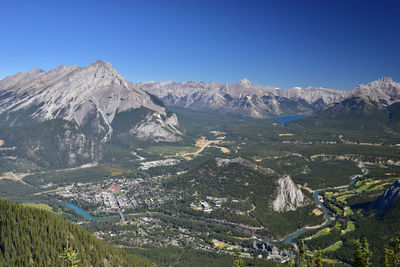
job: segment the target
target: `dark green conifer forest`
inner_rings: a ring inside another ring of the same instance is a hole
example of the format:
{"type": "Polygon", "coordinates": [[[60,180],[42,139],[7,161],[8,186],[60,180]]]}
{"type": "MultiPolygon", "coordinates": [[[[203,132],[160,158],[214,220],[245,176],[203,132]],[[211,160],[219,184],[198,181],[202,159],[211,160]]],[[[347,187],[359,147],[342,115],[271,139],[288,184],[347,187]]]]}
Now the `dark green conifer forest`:
{"type": "Polygon", "coordinates": [[[82,228],[70,222],[66,221],[55,214],[45,211],[20,205],[12,202],[8,200],[0,199],[0,266],[70,266],[63,255],[66,249],[71,249],[76,255],[77,266],[156,266],[149,261],[116,249],[107,244],[82,228]]]}

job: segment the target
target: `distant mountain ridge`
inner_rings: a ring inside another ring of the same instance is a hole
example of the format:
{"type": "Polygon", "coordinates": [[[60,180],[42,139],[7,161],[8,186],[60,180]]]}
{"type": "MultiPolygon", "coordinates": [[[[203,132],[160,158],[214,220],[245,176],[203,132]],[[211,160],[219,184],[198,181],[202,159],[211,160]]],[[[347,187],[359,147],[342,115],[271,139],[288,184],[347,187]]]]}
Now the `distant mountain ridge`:
{"type": "Polygon", "coordinates": [[[349,95],[343,100],[330,106],[324,110],[322,110],[320,115],[327,115],[334,117],[347,114],[352,116],[356,114],[361,115],[372,115],[383,112],[391,112],[400,102],[400,83],[393,81],[391,78],[385,77],[370,83],[359,85],[353,89],[349,95]]]}
{"type": "Polygon", "coordinates": [[[108,63],[99,60],[86,67],[74,66],[61,66],[47,72],[40,69],[34,69],[26,73],[18,73],[0,81],[0,125],[5,126],[17,126],[54,119],[63,119],[75,122],[79,125],[85,134],[103,142],[109,141],[113,135],[122,135],[144,140],[175,142],[181,140],[182,133],[176,115],[166,109],[163,104],[134,84],[126,80],[108,63]],[[130,117],[135,117],[135,123],[121,132],[112,123],[123,113],[132,113],[130,117]],[[140,114],[140,120],[136,119],[140,114]]]}
{"type": "Polygon", "coordinates": [[[348,97],[349,98],[357,97],[367,99],[376,103],[379,107],[383,108],[398,102],[400,102],[400,83],[393,81],[393,79],[389,77],[384,77],[380,79],[372,82],[365,85],[360,85],[356,87],[348,97]]]}
{"type": "Polygon", "coordinates": [[[143,89],[159,97],[169,106],[177,106],[197,110],[204,110],[217,111],[222,113],[255,118],[264,118],[272,116],[302,114],[311,114],[321,110],[334,103],[338,102],[344,99],[349,95],[349,91],[336,90],[317,87],[310,87],[304,88],[296,87],[288,90],[284,90],[271,86],[261,86],[252,83],[248,80],[244,78],[238,82],[223,84],[216,82],[205,83],[203,82],[182,82],[180,83],[171,81],[165,82],[144,82],[137,84],[143,89]]]}
{"type": "Polygon", "coordinates": [[[379,135],[383,135],[387,138],[396,137],[400,129],[400,83],[394,81],[390,78],[385,77],[367,84],[359,85],[352,90],[346,98],[336,103],[330,105],[317,112],[308,118],[292,122],[292,124],[297,124],[307,128],[323,128],[330,131],[354,131],[362,133],[363,137],[367,135],[363,132],[368,131],[369,133],[374,132],[379,135]]]}

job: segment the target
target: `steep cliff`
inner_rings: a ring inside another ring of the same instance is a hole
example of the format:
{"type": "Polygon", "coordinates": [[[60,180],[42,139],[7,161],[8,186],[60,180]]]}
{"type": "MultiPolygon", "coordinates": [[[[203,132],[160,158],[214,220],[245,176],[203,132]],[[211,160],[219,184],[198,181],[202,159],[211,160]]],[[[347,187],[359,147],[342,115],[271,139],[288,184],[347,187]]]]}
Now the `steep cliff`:
{"type": "Polygon", "coordinates": [[[286,211],[295,210],[299,207],[303,206],[305,203],[305,198],[303,194],[299,188],[294,183],[289,176],[283,176],[278,181],[277,197],[274,201],[272,205],[274,211],[286,211]]]}
{"type": "Polygon", "coordinates": [[[384,210],[390,207],[392,203],[400,197],[400,180],[399,180],[394,183],[377,199],[373,202],[371,203],[371,207],[372,207],[379,210],[384,210]]]}

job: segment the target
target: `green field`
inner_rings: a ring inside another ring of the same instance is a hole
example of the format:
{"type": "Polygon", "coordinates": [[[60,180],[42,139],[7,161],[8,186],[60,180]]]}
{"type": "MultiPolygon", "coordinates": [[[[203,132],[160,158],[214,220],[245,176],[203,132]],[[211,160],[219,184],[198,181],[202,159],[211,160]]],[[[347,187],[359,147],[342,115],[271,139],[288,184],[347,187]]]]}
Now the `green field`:
{"type": "Polygon", "coordinates": [[[343,243],[343,241],[339,241],[335,243],[330,246],[325,248],[326,249],[322,249],[322,251],[323,253],[336,251],[337,250],[342,247],[343,243]]]}
{"type": "Polygon", "coordinates": [[[178,153],[191,153],[195,152],[198,148],[190,146],[183,146],[165,145],[161,145],[157,146],[151,146],[146,149],[146,152],[150,154],[157,155],[174,155],[178,153]]]}
{"type": "MultiPolygon", "coordinates": [[[[243,120],[234,117],[205,112],[189,111],[177,108],[177,114],[186,131],[183,142],[175,144],[157,143],[136,143],[132,146],[120,147],[115,151],[118,142],[107,148],[120,156],[108,155],[108,159],[88,168],[62,169],[55,170],[50,167],[36,171],[31,161],[19,160],[9,166],[8,159],[0,160],[5,170],[12,168],[29,170],[33,173],[23,179],[31,185],[1,179],[1,196],[23,202],[38,203],[30,205],[49,210],[63,210],[63,217],[78,221],[77,215],[62,206],[62,199],[48,194],[37,194],[43,191],[40,186],[53,183],[55,188],[84,182],[98,184],[109,179],[133,181],[140,179],[148,183],[153,176],[164,176],[161,187],[165,194],[159,197],[177,196],[153,209],[141,199],[137,199],[139,204],[132,212],[143,213],[138,218],[145,216],[147,210],[160,225],[161,229],[144,228],[147,236],[141,236],[135,225],[111,222],[91,222],[85,225],[90,231],[97,232],[103,230],[130,234],[125,234],[106,237],[106,241],[119,245],[129,246],[141,238],[147,239],[146,250],[132,249],[167,266],[181,257],[180,266],[194,260],[201,262],[205,266],[228,266],[233,257],[194,250],[161,248],[163,240],[173,240],[185,231],[189,238],[194,238],[213,248],[212,240],[216,239],[230,245],[249,249],[255,256],[257,252],[252,249],[251,233],[234,225],[239,224],[257,228],[252,233],[266,239],[280,238],[305,226],[321,224],[325,218],[313,214],[315,204],[309,191],[320,189],[324,190],[325,205],[330,209],[330,215],[335,218],[336,224],[324,229],[316,229],[306,234],[304,240],[313,251],[323,247],[326,258],[348,262],[352,256],[346,252],[351,250],[354,241],[368,229],[379,224],[366,212],[353,205],[361,205],[377,198],[393,182],[400,176],[400,167],[381,163],[400,160],[399,149],[390,145],[374,146],[355,144],[329,144],[325,142],[339,142],[338,134],[343,134],[346,138],[363,141],[362,135],[354,129],[340,132],[317,128],[309,129],[290,123],[285,127],[278,126],[271,120],[243,120]],[[295,184],[300,184],[307,201],[306,205],[294,211],[276,212],[271,211],[271,203],[276,198],[277,186],[276,181],[280,175],[289,175],[295,184]],[[192,145],[202,136],[214,141],[217,137],[214,131],[224,132],[223,146],[229,149],[230,153],[223,153],[217,148],[209,147],[191,160],[184,160],[177,154],[192,153],[199,149],[192,145]],[[332,187],[350,185],[349,177],[362,172],[357,165],[359,161],[372,163],[366,166],[371,172],[353,186],[339,190],[332,187]],[[154,167],[144,171],[139,168],[143,162],[175,158],[181,161],[175,165],[154,167]],[[208,213],[201,211],[201,202],[208,198],[228,198],[221,206],[208,213]],[[230,159],[240,157],[257,166],[255,169],[242,164],[232,164],[217,167],[215,157],[230,159]],[[261,172],[259,168],[270,168],[278,174],[272,175],[261,172]],[[189,207],[192,203],[198,206],[199,211],[189,207]],[[145,159],[131,155],[132,150],[145,159]],[[227,222],[216,224],[216,220],[227,222]]],[[[93,211],[101,204],[91,204],[81,201],[80,206],[93,211]]],[[[121,198],[125,193],[121,191],[114,195],[121,198]]],[[[375,251],[380,250],[372,244],[375,251]]]]}

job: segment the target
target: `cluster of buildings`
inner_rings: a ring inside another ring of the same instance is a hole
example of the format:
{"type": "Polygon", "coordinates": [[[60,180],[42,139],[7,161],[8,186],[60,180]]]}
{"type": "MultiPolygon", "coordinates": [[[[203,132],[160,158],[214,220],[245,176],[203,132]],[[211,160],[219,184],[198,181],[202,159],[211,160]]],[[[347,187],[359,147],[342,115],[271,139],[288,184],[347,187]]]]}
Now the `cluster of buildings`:
{"type": "Polygon", "coordinates": [[[172,158],[168,159],[167,159],[152,161],[143,162],[139,163],[142,165],[138,168],[141,170],[147,170],[154,167],[167,166],[175,165],[179,163],[180,161],[180,160],[172,158]]]}
{"type": "Polygon", "coordinates": [[[172,194],[166,194],[162,185],[162,181],[167,177],[161,176],[157,176],[144,179],[140,178],[115,178],[104,180],[100,182],[90,183],[79,183],[59,188],[51,191],[59,196],[70,201],[72,200],[76,203],[83,201],[86,207],[92,206],[94,210],[88,210],[89,213],[120,213],[141,211],[150,209],[154,209],[177,197],[172,194]]]}
{"type": "Polygon", "coordinates": [[[227,201],[227,198],[219,198],[208,196],[205,198],[208,200],[204,201],[201,200],[196,203],[193,203],[193,201],[190,205],[191,208],[195,210],[200,210],[204,212],[209,213],[213,211],[213,209],[219,209],[221,208],[223,203],[227,201]]]}

